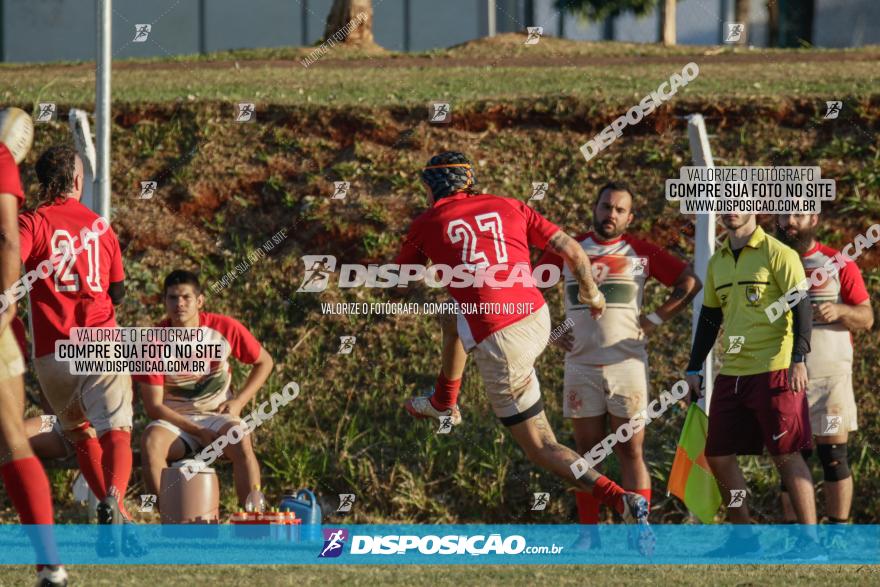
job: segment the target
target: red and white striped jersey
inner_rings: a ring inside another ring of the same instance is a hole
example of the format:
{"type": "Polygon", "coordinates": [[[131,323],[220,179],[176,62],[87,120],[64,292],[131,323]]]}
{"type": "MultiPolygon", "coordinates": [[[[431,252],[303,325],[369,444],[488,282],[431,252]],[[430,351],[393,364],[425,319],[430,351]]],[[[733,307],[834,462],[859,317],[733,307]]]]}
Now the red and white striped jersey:
{"type": "MultiPolygon", "coordinates": [[[[827,323],[819,322],[814,318],[811,340],[811,350],[807,357],[808,374],[811,379],[851,373],[853,361],[853,350],[851,333],[839,322],[827,323]]],[[[858,305],[869,298],[860,270],[853,261],[848,260],[839,272],[828,278],[822,285],[812,285],[812,279],[809,294],[811,303],[816,305],[826,302],[851,305],[858,305]]],[[[807,278],[837,255],[839,251],[818,243],[801,257],[807,278]]]]}
{"type": "MultiPolygon", "coordinates": [[[[158,385],[163,387],[164,394],[163,403],[180,414],[213,413],[226,400],[232,399],[232,370],[228,357],[222,361],[211,361],[209,373],[201,374],[184,373],[170,374],[132,375],[133,380],[151,385],[158,385]]],[[[230,356],[245,364],[254,364],[261,354],[262,346],[246,327],[236,320],[228,316],[200,311],[199,318],[199,327],[207,328],[206,341],[210,343],[224,343],[228,345],[230,356]]],[[[155,325],[159,327],[171,327],[170,319],[166,319],[155,325]]]]}
{"type": "Polygon", "coordinates": [[[633,358],[646,359],[646,340],[639,323],[645,284],[650,276],[669,286],[673,285],[687,265],[680,259],[656,245],[625,234],[605,242],[591,231],[576,237],[591,261],[593,276],[606,301],[606,311],[599,321],[592,319],[588,306],[578,303],[578,284],[560,256],[547,250],[536,265],[548,263],[563,268],[566,314],[574,323],[575,342],[572,351],[566,355],[566,360],[585,365],[607,365],[633,358]]]}

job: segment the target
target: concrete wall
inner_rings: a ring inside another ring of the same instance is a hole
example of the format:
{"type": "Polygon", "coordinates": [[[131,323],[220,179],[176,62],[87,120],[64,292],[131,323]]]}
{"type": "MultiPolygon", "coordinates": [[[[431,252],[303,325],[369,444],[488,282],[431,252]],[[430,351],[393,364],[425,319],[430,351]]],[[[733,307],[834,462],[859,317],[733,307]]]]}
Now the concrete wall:
{"type": "Polygon", "coordinates": [[[816,12],[814,22],[814,44],[823,47],[849,47],[873,44],[880,44],[880,0],[817,0],[816,12]]]}
{"type": "MultiPolygon", "coordinates": [[[[312,45],[323,36],[324,23],[333,0],[204,0],[205,13],[204,46],[207,51],[243,48],[312,45]]],[[[96,51],[95,0],[0,0],[4,7],[0,37],[5,61],[16,62],[93,59],[96,51]]],[[[408,1],[410,8],[409,50],[417,51],[450,46],[484,36],[488,26],[485,0],[383,0],[374,3],[374,36],[380,45],[396,51],[406,50],[405,6],[408,1]]],[[[199,0],[114,0],[114,58],[161,56],[199,52],[199,0]],[[136,24],[151,23],[152,31],[146,43],[132,43],[136,24]]],[[[816,0],[814,40],[817,47],[844,47],[880,43],[880,0],[816,0]]],[[[535,0],[535,23],[525,23],[523,0],[496,0],[496,19],[498,32],[520,31],[527,26],[544,26],[545,34],[558,35],[560,20],[564,21],[565,37],[583,40],[601,40],[603,24],[585,22],[570,14],[560,15],[552,0],[535,0]]],[[[680,44],[718,44],[723,22],[731,20],[733,0],[678,0],[677,29],[680,44]]],[[[657,38],[657,13],[644,16],[622,15],[615,23],[616,38],[623,41],[655,42],[657,38]]],[[[766,0],[752,0],[748,42],[759,47],[767,45],[766,0]]]]}

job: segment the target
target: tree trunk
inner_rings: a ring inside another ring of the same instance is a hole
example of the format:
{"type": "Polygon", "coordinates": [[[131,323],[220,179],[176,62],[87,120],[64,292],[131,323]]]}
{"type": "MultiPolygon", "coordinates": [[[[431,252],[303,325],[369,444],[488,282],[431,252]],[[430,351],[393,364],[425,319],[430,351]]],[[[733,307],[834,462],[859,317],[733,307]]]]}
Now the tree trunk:
{"type": "Polygon", "coordinates": [[[812,42],[812,33],[814,14],[814,0],[788,0],[780,5],[780,46],[785,47],[795,47],[810,46],[812,42]]]}
{"type": "Polygon", "coordinates": [[[368,47],[375,46],[372,29],[373,21],[373,15],[372,0],[334,0],[326,21],[324,39],[328,41],[332,37],[338,42],[349,46],[368,47]]]}
{"type": "Polygon", "coordinates": [[[734,22],[745,25],[743,32],[737,44],[746,45],[748,41],[750,12],[750,0],[735,0],[734,11],[734,22]]]}
{"type": "Polygon", "coordinates": [[[676,45],[676,0],[660,0],[660,42],[665,46],[672,46],[676,45]]]}
{"type": "Polygon", "coordinates": [[[535,9],[534,0],[524,0],[524,14],[525,26],[535,26],[535,9]]]}
{"type": "Polygon", "coordinates": [[[609,16],[605,18],[602,24],[602,41],[615,41],[615,16],[609,16]]]}
{"type": "Polygon", "coordinates": [[[767,47],[778,47],[780,39],[779,20],[779,6],[777,0],[767,0],[768,22],[768,32],[767,47]]]}

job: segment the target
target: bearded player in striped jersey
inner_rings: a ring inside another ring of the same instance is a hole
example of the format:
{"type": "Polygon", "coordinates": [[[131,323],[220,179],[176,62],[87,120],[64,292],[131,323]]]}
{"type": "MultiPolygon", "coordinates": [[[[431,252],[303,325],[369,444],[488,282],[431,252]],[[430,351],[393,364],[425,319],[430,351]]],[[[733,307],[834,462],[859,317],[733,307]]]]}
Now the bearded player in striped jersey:
{"type": "MultiPolygon", "coordinates": [[[[462,153],[446,152],[432,157],[420,175],[427,189],[429,209],[412,222],[396,263],[445,265],[451,268],[464,266],[475,275],[474,283],[465,287],[450,285],[448,292],[461,305],[499,304],[510,311],[459,314],[457,330],[465,351],[474,354],[492,409],[531,461],[620,512],[627,522],[638,522],[647,530],[647,503],[641,495],[624,491],[619,485],[590,468],[578,474],[575,468],[584,460],[572,450],[558,443],[545,415],[537,376],[533,365],[548,343],[550,332],[550,313],[534,280],[512,278],[526,272],[531,279],[530,246],[552,250],[562,258],[577,282],[579,302],[598,318],[606,303],[592,278],[589,259],[579,244],[562,230],[519,200],[478,192],[471,162],[462,153]],[[480,278],[493,279],[502,286],[476,282],[480,278]]],[[[437,390],[442,397],[413,398],[407,402],[406,409],[416,417],[456,417],[456,385],[437,390]]]]}
{"type": "MultiPolygon", "coordinates": [[[[654,244],[634,237],[626,232],[634,218],[632,190],[622,183],[608,183],[599,189],[593,211],[593,230],[575,237],[590,259],[596,281],[606,300],[607,308],[601,320],[594,320],[577,299],[577,283],[559,255],[547,250],[536,265],[551,264],[564,269],[564,300],[567,318],[572,322],[573,341],[562,338],[562,348],[566,349],[563,406],[564,417],[571,418],[577,451],[585,455],[607,435],[607,425],[613,431],[643,414],[648,404],[648,359],[646,349],[648,334],[683,310],[700,290],[701,282],[685,262],[654,244]],[[673,290],[663,304],[646,316],[642,311],[645,284],[650,277],[673,290]]],[[[618,442],[613,448],[620,464],[621,484],[626,490],[642,495],[650,506],[651,494],[651,479],[643,457],[645,431],[642,426],[627,442],[618,442]]],[[[600,503],[588,492],[575,492],[580,523],[593,525],[598,523],[600,503]]],[[[599,536],[595,532],[582,534],[581,548],[599,536]]]]}
{"type": "MultiPolygon", "coordinates": [[[[815,439],[816,451],[823,470],[826,518],[830,524],[846,524],[849,517],[853,494],[853,482],[847,456],[848,434],[857,430],[857,410],[852,382],[853,348],[851,332],[871,329],[874,319],[868,292],[858,266],[844,254],[840,271],[831,272],[823,283],[810,284],[809,294],[813,315],[810,351],[805,360],[808,374],[807,398],[809,403],[811,428],[815,439]]],[[[834,260],[840,252],[815,240],[820,216],[813,214],[790,214],[777,217],[777,233],[780,239],[798,252],[808,278],[834,260]]],[[[797,519],[784,483],[782,497],[786,522],[793,522],[797,519]]],[[[801,452],[808,460],[813,450],[806,450],[801,452]]]]}

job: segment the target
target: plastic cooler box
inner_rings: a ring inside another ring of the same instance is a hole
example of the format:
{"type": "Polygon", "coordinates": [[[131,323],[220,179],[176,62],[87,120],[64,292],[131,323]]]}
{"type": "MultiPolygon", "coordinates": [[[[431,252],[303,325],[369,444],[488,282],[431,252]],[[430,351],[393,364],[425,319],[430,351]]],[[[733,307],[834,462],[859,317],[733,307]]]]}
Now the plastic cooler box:
{"type": "Polygon", "coordinates": [[[267,538],[289,541],[300,541],[300,528],[302,521],[292,512],[283,511],[273,512],[242,512],[233,513],[229,523],[236,526],[235,535],[244,537],[267,538]]]}
{"type": "Polygon", "coordinates": [[[294,495],[285,495],[282,499],[280,506],[280,510],[294,513],[297,518],[301,520],[303,525],[301,531],[302,539],[306,541],[318,541],[322,540],[322,534],[321,530],[322,520],[322,511],[313,492],[307,489],[301,489],[294,495]]]}

